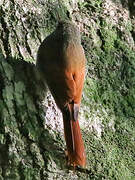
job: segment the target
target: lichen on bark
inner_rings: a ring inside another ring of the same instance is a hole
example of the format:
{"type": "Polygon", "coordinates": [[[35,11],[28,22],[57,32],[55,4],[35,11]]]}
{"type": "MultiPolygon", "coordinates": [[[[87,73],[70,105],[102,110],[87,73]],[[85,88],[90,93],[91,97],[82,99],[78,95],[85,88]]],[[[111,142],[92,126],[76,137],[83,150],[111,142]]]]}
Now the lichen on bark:
{"type": "Polygon", "coordinates": [[[67,1],[55,1],[57,0],[45,1],[13,1],[5,0],[0,2],[0,48],[2,51],[0,54],[0,178],[3,179],[98,179],[133,179],[135,175],[135,146],[134,142],[135,138],[135,118],[134,114],[135,100],[135,68],[135,47],[134,36],[135,32],[134,3],[130,1],[114,0],[75,1],[71,0],[67,1]],[[62,19],[69,19],[78,25],[82,35],[82,44],[84,48],[87,59],[87,72],[83,94],[82,103],[80,114],[80,122],[85,144],[87,156],[87,166],[86,170],[79,169],[74,173],[67,168],[64,152],[65,147],[63,133],[62,117],[60,112],[57,108],[53,99],[47,89],[42,76],[37,71],[35,66],[37,50],[42,40],[53,31],[57,23],[59,17],[62,19]]]}

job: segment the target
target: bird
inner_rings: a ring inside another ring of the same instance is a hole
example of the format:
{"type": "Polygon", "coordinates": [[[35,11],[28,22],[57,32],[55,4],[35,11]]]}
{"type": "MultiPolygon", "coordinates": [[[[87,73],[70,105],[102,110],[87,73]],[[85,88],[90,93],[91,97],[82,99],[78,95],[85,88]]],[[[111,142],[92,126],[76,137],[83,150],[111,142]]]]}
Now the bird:
{"type": "Polygon", "coordinates": [[[70,166],[77,167],[79,166],[84,168],[86,165],[86,156],[84,144],[81,131],[79,124],[78,116],[81,102],[83,86],[84,86],[85,73],[86,61],[84,50],[81,44],[81,39],[80,32],[76,25],[72,21],[66,20],[60,20],[56,28],[50,35],[45,38],[39,47],[37,57],[36,65],[38,69],[42,74],[42,76],[45,80],[48,87],[58,107],[61,111],[63,116],[64,134],[65,139],[66,143],[66,152],[68,164],[70,166]]]}

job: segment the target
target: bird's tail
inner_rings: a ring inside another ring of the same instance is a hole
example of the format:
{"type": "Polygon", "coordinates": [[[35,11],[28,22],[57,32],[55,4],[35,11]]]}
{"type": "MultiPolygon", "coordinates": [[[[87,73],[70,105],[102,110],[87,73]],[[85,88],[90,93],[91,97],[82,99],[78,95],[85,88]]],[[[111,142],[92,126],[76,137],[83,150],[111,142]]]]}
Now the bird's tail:
{"type": "Polygon", "coordinates": [[[68,162],[70,165],[77,166],[85,167],[86,165],[86,157],[85,152],[84,145],[83,141],[79,124],[78,118],[79,106],[78,106],[74,104],[69,104],[65,111],[63,113],[64,131],[66,143],[67,149],[68,162]]]}

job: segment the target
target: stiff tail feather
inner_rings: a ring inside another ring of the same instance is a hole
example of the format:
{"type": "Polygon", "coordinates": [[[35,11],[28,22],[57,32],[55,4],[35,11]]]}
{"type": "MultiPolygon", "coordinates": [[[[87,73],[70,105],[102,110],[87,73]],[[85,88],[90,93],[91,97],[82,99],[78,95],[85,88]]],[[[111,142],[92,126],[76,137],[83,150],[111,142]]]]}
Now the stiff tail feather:
{"type": "Polygon", "coordinates": [[[67,148],[67,152],[68,160],[69,164],[73,165],[74,167],[77,166],[85,167],[86,165],[86,157],[84,145],[83,141],[79,124],[78,117],[79,108],[73,104],[69,104],[69,105],[66,111],[64,112],[63,113],[64,131],[65,137],[67,148]],[[77,110],[74,109],[78,108],[77,109],[77,110]],[[74,118],[77,117],[77,119],[74,118]]]}

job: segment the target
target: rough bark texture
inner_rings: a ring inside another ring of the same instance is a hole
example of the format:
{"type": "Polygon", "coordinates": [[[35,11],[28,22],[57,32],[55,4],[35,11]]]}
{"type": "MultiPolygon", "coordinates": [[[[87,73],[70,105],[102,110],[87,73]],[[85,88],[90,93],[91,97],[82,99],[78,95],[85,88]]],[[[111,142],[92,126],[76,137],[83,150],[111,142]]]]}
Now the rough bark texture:
{"type": "Polygon", "coordinates": [[[0,179],[6,180],[28,179],[26,180],[53,179],[117,179],[121,180],[126,179],[134,179],[135,175],[135,117],[134,113],[135,105],[135,8],[135,3],[131,0],[100,0],[86,1],[80,0],[76,1],[36,0],[32,1],[20,0],[1,0],[0,3],[0,103],[0,179]],[[64,152],[65,147],[63,133],[62,117],[46,87],[42,77],[38,73],[34,65],[38,48],[41,42],[46,36],[52,32],[56,25],[59,17],[62,19],[72,19],[78,26],[82,34],[82,43],[88,60],[87,67],[87,72],[80,115],[80,121],[85,143],[87,156],[87,170],[78,169],[75,173],[67,168],[64,152]]]}

